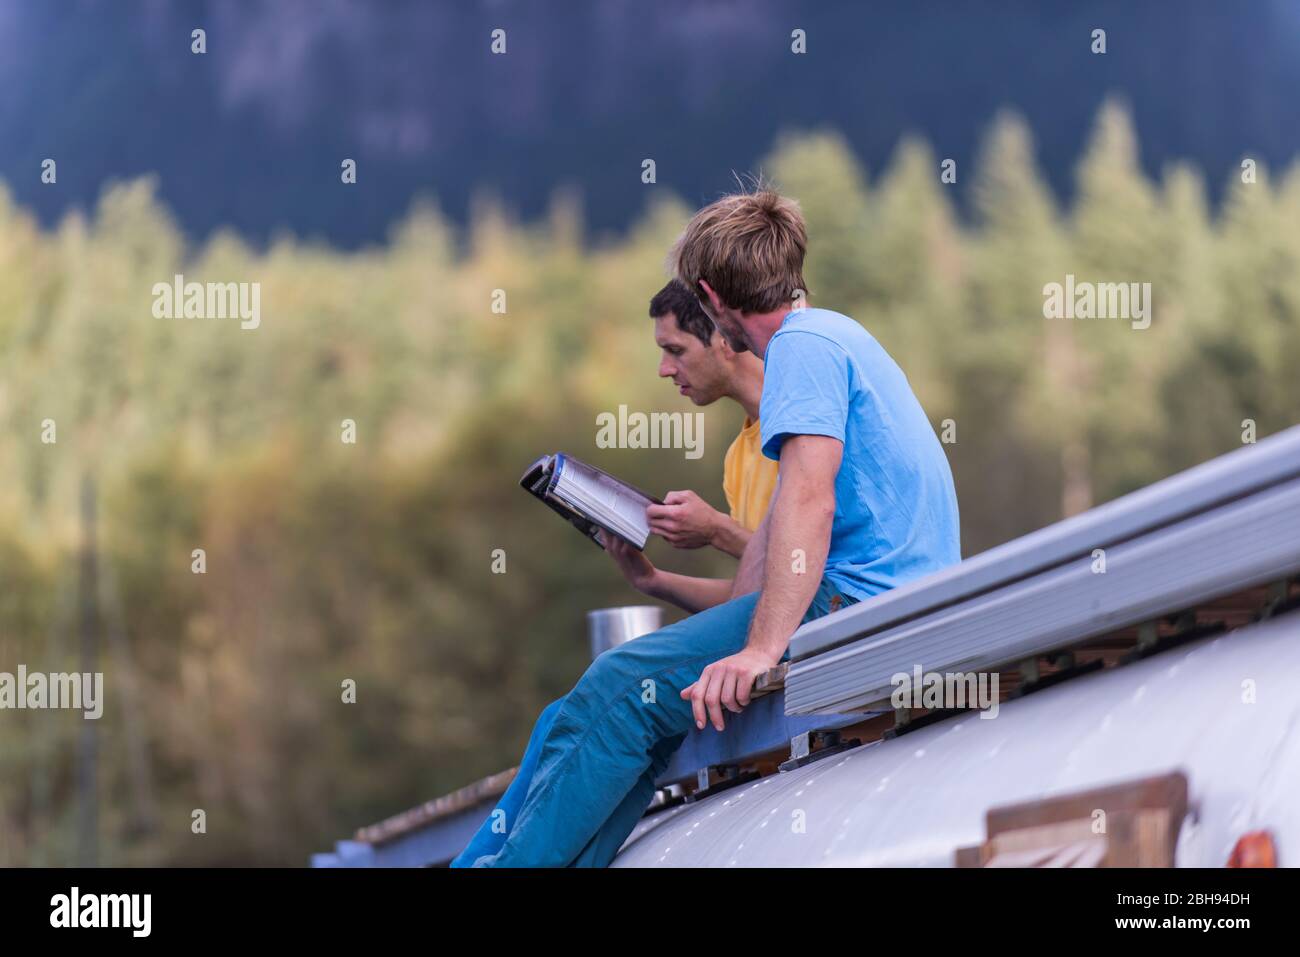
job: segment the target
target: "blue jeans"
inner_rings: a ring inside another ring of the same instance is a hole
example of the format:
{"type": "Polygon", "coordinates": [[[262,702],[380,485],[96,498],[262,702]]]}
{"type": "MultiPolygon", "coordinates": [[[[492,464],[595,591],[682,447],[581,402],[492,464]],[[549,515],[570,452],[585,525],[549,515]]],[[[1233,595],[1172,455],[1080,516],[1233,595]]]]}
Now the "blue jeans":
{"type": "MultiPolygon", "coordinates": [[[[655,783],[694,724],[690,702],[680,698],[680,691],[694,682],[707,665],[743,649],[759,593],[749,594],[714,607],[601,654],[570,692],[544,709],[533,730],[514,781],[451,867],[490,866],[607,866],[644,813],[655,791],[655,783]]],[[[803,620],[809,621],[855,601],[824,578],[803,620]]]]}

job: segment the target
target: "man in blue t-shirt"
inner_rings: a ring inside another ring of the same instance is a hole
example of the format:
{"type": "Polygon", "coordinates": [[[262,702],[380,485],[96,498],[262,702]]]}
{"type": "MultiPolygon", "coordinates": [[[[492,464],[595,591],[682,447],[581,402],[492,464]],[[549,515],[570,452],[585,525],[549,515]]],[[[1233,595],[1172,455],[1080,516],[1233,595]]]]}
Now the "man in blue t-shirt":
{"type": "Polygon", "coordinates": [[[725,729],[724,711],[739,713],[750,701],[754,680],[782,660],[798,625],[960,560],[957,501],[946,457],[903,373],[871,335],[847,316],[806,306],[802,272],[807,233],[797,204],[768,189],[721,199],[695,215],[672,252],[675,272],[694,292],[733,351],[751,351],[766,362],[760,413],[763,452],[780,463],[778,483],[769,511],[745,549],[734,581],[691,578],[658,571],[642,553],[618,542],[606,545],[630,580],[649,594],[671,591],[699,613],[598,656],[570,693],[550,705],[538,721],[520,769],[527,768],[526,795],[514,815],[500,807],[492,813],[500,850],[471,859],[469,848],[454,866],[602,866],[611,861],[652,798],[656,781],[691,727],[725,729]]]}
{"type": "Polygon", "coordinates": [[[960,560],[957,503],[947,459],[902,371],[874,338],[854,320],[829,310],[805,308],[787,314],[765,348],[765,382],[760,411],[764,455],[780,461],[783,444],[793,436],[822,436],[841,445],[840,465],[834,479],[835,507],[824,574],[842,590],[861,600],[960,560]]]}

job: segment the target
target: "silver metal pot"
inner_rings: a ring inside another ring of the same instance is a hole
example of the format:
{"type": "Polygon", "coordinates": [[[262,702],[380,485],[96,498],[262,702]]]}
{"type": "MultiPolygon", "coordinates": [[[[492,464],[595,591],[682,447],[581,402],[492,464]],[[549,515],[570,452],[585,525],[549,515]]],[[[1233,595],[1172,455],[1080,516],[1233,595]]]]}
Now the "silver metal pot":
{"type": "Polygon", "coordinates": [[[607,608],[590,611],[587,616],[591,651],[593,660],[601,653],[639,636],[658,630],[662,625],[662,607],[641,605],[607,608]]]}

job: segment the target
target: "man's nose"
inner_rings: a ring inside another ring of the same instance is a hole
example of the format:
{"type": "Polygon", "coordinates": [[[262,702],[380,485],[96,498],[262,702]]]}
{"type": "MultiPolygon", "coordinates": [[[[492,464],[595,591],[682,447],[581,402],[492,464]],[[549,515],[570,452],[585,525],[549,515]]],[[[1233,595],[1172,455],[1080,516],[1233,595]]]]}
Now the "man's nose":
{"type": "Polygon", "coordinates": [[[658,372],[659,377],[671,377],[675,375],[676,371],[676,367],[666,357],[661,360],[658,372]]]}

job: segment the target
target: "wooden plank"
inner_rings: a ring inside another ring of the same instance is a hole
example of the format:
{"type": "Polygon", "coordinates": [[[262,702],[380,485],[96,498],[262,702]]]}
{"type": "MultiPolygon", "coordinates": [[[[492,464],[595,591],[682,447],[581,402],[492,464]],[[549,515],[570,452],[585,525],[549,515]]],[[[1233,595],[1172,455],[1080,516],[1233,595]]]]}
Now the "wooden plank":
{"type": "Polygon", "coordinates": [[[987,815],[988,835],[991,839],[1004,832],[1061,823],[1078,819],[1091,819],[1094,810],[1101,809],[1110,817],[1117,812],[1167,808],[1180,822],[1185,815],[1188,801],[1188,781],[1181,772],[1146,778],[1059,797],[990,809],[987,815]]]}
{"type": "Polygon", "coordinates": [[[755,680],[752,696],[756,697],[783,689],[789,666],[788,662],[782,662],[762,675],[758,676],[755,680]]]}
{"type": "Polygon", "coordinates": [[[382,844],[424,827],[438,820],[494,799],[503,794],[519,770],[515,767],[481,779],[455,791],[393,816],[375,824],[360,828],[356,833],[356,840],[374,844],[382,844]]]}

